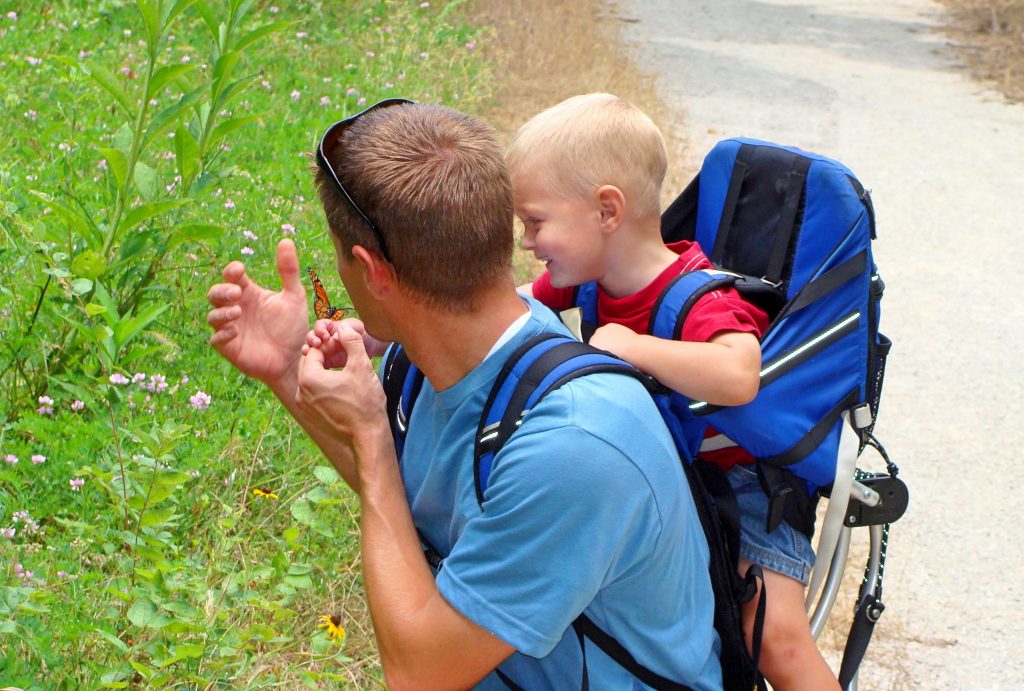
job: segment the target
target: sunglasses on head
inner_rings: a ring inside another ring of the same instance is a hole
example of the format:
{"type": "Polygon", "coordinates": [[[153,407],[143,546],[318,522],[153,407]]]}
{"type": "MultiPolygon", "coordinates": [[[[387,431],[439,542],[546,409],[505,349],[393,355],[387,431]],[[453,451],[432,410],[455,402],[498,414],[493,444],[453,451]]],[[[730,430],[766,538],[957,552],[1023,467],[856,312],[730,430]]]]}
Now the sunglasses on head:
{"type": "Polygon", "coordinates": [[[402,98],[393,98],[383,100],[356,114],[342,120],[330,126],[321,139],[316,154],[317,162],[320,168],[331,178],[342,195],[356,212],[372,230],[378,242],[384,259],[390,263],[391,259],[383,235],[378,227],[359,206],[342,184],[327,159],[327,152],[331,150],[342,136],[347,127],[361,117],[372,111],[392,106],[415,102],[402,98]]]}

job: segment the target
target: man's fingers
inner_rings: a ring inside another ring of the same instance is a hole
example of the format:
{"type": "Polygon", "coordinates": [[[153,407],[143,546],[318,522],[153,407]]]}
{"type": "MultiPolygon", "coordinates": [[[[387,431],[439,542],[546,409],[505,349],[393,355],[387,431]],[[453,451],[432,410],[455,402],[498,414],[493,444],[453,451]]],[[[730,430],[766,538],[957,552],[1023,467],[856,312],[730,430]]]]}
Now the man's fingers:
{"type": "Polygon", "coordinates": [[[239,287],[243,292],[247,289],[251,282],[245,272],[245,265],[241,262],[236,260],[229,263],[224,269],[222,273],[224,280],[239,287]]]}
{"type": "Polygon", "coordinates": [[[240,306],[236,305],[228,305],[230,306],[216,308],[210,311],[207,316],[208,323],[215,328],[219,328],[241,316],[242,311],[240,306]]]}
{"type": "Polygon", "coordinates": [[[208,342],[215,348],[219,348],[237,336],[237,329],[233,326],[229,326],[222,329],[219,329],[212,334],[208,342]]]}
{"type": "Polygon", "coordinates": [[[346,353],[346,357],[349,363],[358,362],[361,360],[369,361],[362,335],[357,332],[347,325],[342,322],[337,328],[335,332],[335,338],[339,341],[341,346],[346,353]]]}
{"type": "Polygon", "coordinates": [[[305,298],[305,290],[300,279],[298,258],[294,243],[289,239],[282,239],[277,246],[276,260],[278,272],[281,279],[282,287],[285,292],[299,295],[305,298]]]}
{"type": "Polygon", "coordinates": [[[219,283],[212,286],[209,290],[207,296],[208,301],[216,307],[222,307],[229,304],[238,302],[241,296],[241,289],[237,284],[231,283],[219,283]]]}

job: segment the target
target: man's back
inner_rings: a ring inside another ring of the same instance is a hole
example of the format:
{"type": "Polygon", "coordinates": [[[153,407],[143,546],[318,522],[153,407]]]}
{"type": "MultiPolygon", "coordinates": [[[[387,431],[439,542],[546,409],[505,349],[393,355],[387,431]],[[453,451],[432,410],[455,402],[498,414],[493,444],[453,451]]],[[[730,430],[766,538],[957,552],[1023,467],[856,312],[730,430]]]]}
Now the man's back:
{"type": "MultiPolygon", "coordinates": [[[[579,640],[570,625],[581,611],[621,644],[642,664],[659,674],[697,688],[719,688],[718,642],[712,627],[712,595],[707,572],[708,550],[672,440],[647,392],[638,382],[618,375],[602,374],[579,378],[550,393],[531,412],[496,457],[481,510],[474,486],[473,449],[475,429],[492,383],[511,351],[540,331],[562,330],[548,310],[535,305],[532,317],[514,337],[458,383],[438,394],[425,382],[412,413],[402,461],[403,481],[418,529],[445,558],[436,583],[449,604],[520,651],[500,666],[502,672],[523,688],[574,688],[580,684],[583,667],[579,640]]],[[[630,688],[637,680],[588,641],[585,658],[591,685],[597,688],[630,688]]],[[[481,685],[505,686],[493,674],[481,685]]]]}

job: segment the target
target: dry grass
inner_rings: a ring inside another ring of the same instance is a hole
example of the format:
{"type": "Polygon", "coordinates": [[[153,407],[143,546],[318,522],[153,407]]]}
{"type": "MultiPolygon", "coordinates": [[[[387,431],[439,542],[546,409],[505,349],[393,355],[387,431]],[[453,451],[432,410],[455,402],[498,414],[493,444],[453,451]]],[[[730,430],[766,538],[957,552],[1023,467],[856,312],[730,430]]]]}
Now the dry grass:
{"type": "Polygon", "coordinates": [[[1024,0],[940,0],[949,10],[953,23],[945,29],[973,74],[999,91],[1009,100],[1015,102],[1024,102],[1024,0]]]}

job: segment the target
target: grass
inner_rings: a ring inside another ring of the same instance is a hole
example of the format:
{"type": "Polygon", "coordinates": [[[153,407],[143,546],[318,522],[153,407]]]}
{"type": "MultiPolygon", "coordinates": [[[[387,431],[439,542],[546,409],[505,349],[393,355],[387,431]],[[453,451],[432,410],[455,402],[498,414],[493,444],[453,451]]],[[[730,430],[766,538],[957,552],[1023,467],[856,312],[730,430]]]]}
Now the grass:
{"type": "Polygon", "coordinates": [[[332,295],[342,296],[308,170],[308,154],[325,126],[392,93],[474,112],[491,100],[489,64],[473,49],[478,32],[460,17],[458,4],[385,0],[338,3],[309,0],[194,2],[164,27],[171,1],[53,2],[34,12],[0,1],[0,64],[6,125],[0,173],[0,270],[4,275],[0,335],[0,546],[0,681],[22,688],[233,687],[378,687],[382,685],[360,581],[356,504],[337,476],[265,391],[236,373],[207,346],[205,291],[230,259],[244,258],[260,282],[274,281],[273,248],[284,234],[294,237],[303,262],[318,268],[332,295]],[[320,615],[337,615],[348,634],[340,645],[317,626],[320,615]]]}

